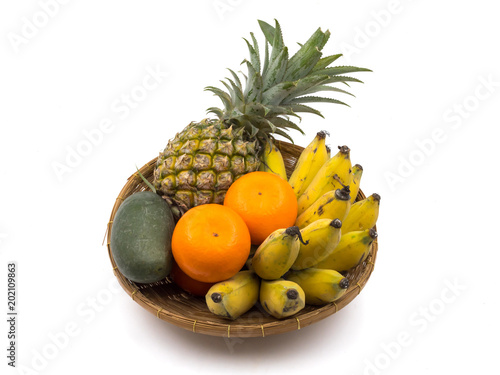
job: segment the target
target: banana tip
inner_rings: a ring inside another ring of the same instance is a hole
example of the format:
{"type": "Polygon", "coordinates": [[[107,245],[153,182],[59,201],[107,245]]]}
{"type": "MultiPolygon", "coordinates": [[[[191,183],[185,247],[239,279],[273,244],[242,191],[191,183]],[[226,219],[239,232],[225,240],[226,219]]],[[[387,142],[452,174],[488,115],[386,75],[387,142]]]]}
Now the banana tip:
{"type": "Polygon", "coordinates": [[[216,292],[211,294],[211,298],[214,303],[220,303],[222,300],[222,295],[219,293],[216,292]]]}
{"type": "Polygon", "coordinates": [[[347,289],[349,286],[349,280],[347,278],[343,278],[339,283],[340,288],[345,289],[347,289]]]}
{"type": "Polygon", "coordinates": [[[338,189],[335,191],[335,195],[338,200],[342,200],[345,201],[350,200],[350,188],[348,184],[341,189],[338,189]]]}
{"type": "Polygon", "coordinates": [[[341,228],[342,224],[341,219],[340,221],[337,217],[336,219],[332,220],[330,224],[333,227],[339,229],[341,228]]]}
{"type": "Polygon", "coordinates": [[[291,289],[287,290],[286,294],[288,298],[289,299],[294,300],[298,298],[299,294],[297,290],[295,289],[291,289]]]}

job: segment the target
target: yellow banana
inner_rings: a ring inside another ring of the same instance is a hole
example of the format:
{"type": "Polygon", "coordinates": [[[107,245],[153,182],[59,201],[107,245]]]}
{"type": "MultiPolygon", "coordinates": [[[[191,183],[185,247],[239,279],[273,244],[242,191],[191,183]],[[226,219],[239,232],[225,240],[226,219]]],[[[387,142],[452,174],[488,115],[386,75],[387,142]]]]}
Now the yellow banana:
{"type": "Polygon", "coordinates": [[[293,315],[301,310],[305,307],[305,294],[302,288],[297,283],[282,279],[276,280],[262,280],[260,290],[260,302],[265,311],[274,317],[278,319],[284,318],[293,315]]]}
{"type": "Polygon", "coordinates": [[[302,237],[306,243],[300,245],[299,253],[291,268],[295,270],[299,270],[315,266],[315,264],[326,258],[335,248],[339,242],[341,235],[341,229],[342,224],[339,219],[329,220],[331,219],[319,219],[309,225],[301,230],[302,237]]]}
{"type": "Polygon", "coordinates": [[[267,142],[261,158],[262,164],[261,162],[260,170],[272,173],[277,175],[287,180],[286,170],[283,158],[281,152],[271,141],[267,142]]]}
{"type": "Polygon", "coordinates": [[[340,189],[347,185],[350,181],[351,166],[350,155],[350,149],[346,146],[339,146],[339,152],[325,163],[320,169],[302,195],[298,199],[298,215],[302,214],[303,212],[325,193],[332,190],[340,189]]]}
{"type": "Polygon", "coordinates": [[[301,286],[305,293],[306,299],[306,304],[316,305],[320,305],[332,302],[340,298],[346,291],[349,286],[349,280],[337,271],[332,270],[312,268],[308,268],[300,271],[291,271],[285,275],[285,279],[295,282],[301,286]]]}
{"type": "Polygon", "coordinates": [[[363,173],[363,169],[361,165],[357,164],[352,167],[352,169],[350,186],[351,194],[351,204],[354,204],[359,191],[360,185],[360,181],[363,173]]]}
{"type": "Polygon", "coordinates": [[[247,270],[238,272],[237,274],[228,280],[217,283],[210,288],[205,297],[208,308],[213,314],[234,320],[252,308],[257,301],[259,296],[259,291],[260,281],[256,274],[247,270]]]}
{"type": "Polygon", "coordinates": [[[345,188],[330,191],[324,194],[302,213],[296,220],[295,225],[301,229],[315,221],[321,219],[333,219],[337,218],[342,221],[345,219],[349,211],[351,204],[351,200],[349,186],[343,187],[345,188]]]}
{"type": "Polygon", "coordinates": [[[322,261],[315,265],[315,268],[336,270],[340,272],[349,270],[365,260],[370,250],[372,242],[378,237],[376,232],[373,228],[360,231],[353,231],[342,235],[339,243],[335,249],[322,261]]]}
{"type": "Polygon", "coordinates": [[[317,133],[317,134],[311,143],[302,151],[288,182],[290,183],[297,197],[298,197],[303,193],[322,166],[329,158],[330,150],[325,144],[325,140],[327,133],[323,131],[317,133]]]}
{"type": "Polygon", "coordinates": [[[279,229],[270,234],[258,248],[251,262],[252,269],[263,279],[271,280],[280,278],[287,272],[294,262],[298,255],[300,247],[299,239],[302,241],[301,233],[298,227],[294,226],[284,229],[279,229]]]}
{"type": "Polygon", "coordinates": [[[343,223],[343,227],[342,229],[344,234],[353,231],[358,231],[372,228],[376,223],[379,215],[380,195],[375,193],[365,199],[357,202],[351,206],[349,213],[343,223]]]}

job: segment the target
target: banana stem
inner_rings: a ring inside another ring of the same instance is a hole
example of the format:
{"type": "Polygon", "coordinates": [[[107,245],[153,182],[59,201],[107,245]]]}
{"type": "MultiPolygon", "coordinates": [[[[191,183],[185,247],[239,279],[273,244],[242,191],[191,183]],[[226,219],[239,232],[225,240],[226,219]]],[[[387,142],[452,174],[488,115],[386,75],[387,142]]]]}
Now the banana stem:
{"type": "Polygon", "coordinates": [[[350,150],[348,146],[344,145],[345,146],[338,146],[339,151],[344,154],[349,154],[350,150]]]}
{"type": "Polygon", "coordinates": [[[294,226],[287,228],[285,231],[286,234],[292,236],[298,236],[299,239],[302,244],[307,245],[309,242],[309,240],[305,242],[304,241],[301,234],[300,230],[297,226],[294,226]]]}
{"type": "Polygon", "coordinates": [[[334,179],[344,188],[348,187],[347,188],[350,186],[344,184],[337,174],[334,174],[333,179],[334,179]]]}
{"type": "Polygon", "coordinates": [[[318,131],[317,136],[320,138],[318,139],[322,139],[326,138],[327,134],[328,136],[330,135],[327,131],[323,130],[319,132],[318,131]]]}

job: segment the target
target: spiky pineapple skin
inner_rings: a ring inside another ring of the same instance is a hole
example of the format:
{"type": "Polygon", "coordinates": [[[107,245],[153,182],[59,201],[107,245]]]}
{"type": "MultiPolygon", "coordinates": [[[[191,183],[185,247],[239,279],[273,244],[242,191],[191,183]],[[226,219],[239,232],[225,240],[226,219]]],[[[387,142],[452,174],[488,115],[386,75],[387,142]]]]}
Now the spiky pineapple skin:
{"type": "Polygon", "coordinates": [[[184,210],[203,204],[214,203],[222,204],[227,190],[237,179],[245,174],[258,170],[260,165],[259,152],[259,146],[256,140],[252,142],[245,139],[244,129],[234,130],[232,126],[227,126],[219,120],[205,119],[199,122],[192,122],[173,138],[159,155],[154,172],[154,186],[159,193],[169,198],[184,210]]]}

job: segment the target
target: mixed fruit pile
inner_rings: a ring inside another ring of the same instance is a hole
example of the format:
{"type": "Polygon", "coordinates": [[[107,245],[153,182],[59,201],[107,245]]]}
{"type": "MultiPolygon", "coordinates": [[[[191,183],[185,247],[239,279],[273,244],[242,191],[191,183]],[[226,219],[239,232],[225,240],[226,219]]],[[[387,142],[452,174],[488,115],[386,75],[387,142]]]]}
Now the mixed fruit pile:
{"type": "Polygon", "coordinates": [[[302,131],[290,118],[302,112],[320,115],[309,103],[344,103],[335,99],[310,95],[322,91],[349,93],[329,84],[361,81],[343,74],[370,70],[349,66],[329,66],[342,55],[321,56],[330,34],[319,29],[289,58],[278,21],[274,26],[258,21],[265,38],[265,52],[262,58],[255,36],[251,33],[251,42],[246,40],[251,58],[242,62],[249,69],[242,83],[239,75],[230,69],[231,78],[222,81],[227,91],[211,86],[206,88],[222,100],[224,108],[208,108],[218,118],[192,122],[172,139],[157,159],[152,184],[140,175],[151,190],[131,194],[119,207],[113,221],[110,244],[113,258],[120,272],[130,280],[139,283],[152,283],[169,278],[181,288],[199,298],[204,296],[208,309],[214,314],[234,320],[258,304],[270,315],[279,319],[295,314],[307,305],[329,304],[341,297],[350,285],[345,273],[365,260],[377,235],[374,229],[378,216],[380,199],[378,193],[356,202],[363,169],[359,164],[352,166],[349,147],[341,145],[333,157],[325,141],[327,133],[320,131],[300,155],[289,177],[286,172],[285,162],[275,139],[277,135],[293,141],[287,133],[288,128],[302,131]]]}

